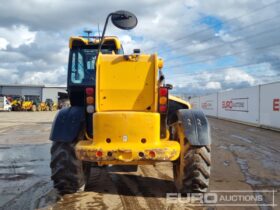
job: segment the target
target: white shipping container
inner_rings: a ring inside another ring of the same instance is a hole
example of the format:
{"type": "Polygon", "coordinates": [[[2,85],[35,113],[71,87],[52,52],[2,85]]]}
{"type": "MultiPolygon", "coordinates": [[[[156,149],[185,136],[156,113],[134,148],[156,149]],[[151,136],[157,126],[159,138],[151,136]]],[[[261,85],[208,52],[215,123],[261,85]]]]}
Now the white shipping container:
{"type": "Polygon", "coordinates": [[[260,90],[260,124],[266,126],[280,129],[280,83],[272,83],[274,84],[261,85],[260,90]]]}
{"type": "Polygon", "coordinates": [[[205,115],[217,117],[218,115],[218,94],[216,93],[214,94],[213,94],[205,96],[201,96],[200,99],[200,108],[204,113],[205,115]]]}
{"type": "Polygon", "coordinates": [[[233,120],[249,123],[255,124],[259,125],[259,86],[258,86],[248,88],[222,92],[221,91],[218,95],[218,117],[233,120]]]}

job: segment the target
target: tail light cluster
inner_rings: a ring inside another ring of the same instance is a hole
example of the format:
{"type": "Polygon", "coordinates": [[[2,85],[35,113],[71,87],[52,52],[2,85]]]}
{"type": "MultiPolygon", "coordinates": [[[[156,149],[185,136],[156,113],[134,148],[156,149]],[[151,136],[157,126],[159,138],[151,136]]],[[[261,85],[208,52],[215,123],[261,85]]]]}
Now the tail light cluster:
{"type": "Polygon", "coordinates": [[[94,111],[94,88],[92,87],[88,87],[90,88],[86,88],[85,93],[86,91],[86,109],[87,113],[93,113],[94,111]]]}
{"type": "Polygon", "coordinates": [[[166,87],[160,87],[159,90],[159,112],[162,114],[166,113],[168,109],[168,88],[166,87]]]}

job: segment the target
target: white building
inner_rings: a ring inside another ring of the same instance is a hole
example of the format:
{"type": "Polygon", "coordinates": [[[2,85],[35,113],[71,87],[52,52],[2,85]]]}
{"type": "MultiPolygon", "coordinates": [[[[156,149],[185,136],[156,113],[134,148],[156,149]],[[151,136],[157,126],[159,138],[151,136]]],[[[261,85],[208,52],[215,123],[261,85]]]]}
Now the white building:
{"type": "Polygon", "coordinates": [[[66,87],[53,87],[42,85],[33,85],[15,84],[11,85],[5,84],[0,84],[0,95],[7,96],[18,96],[27,97],[32,96],[39,97],[41,101],[45,101],[48,98],[52,99],[57,104],[59,99],[63,99],[67,97],[66,87]]]}

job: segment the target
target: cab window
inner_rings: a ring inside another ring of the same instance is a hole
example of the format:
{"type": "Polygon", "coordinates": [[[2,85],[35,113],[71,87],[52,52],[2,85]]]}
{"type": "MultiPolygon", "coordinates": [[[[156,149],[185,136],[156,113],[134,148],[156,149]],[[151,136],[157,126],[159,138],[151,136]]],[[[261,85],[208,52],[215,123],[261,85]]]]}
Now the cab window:
{"type": "Polygon", "coordinates": [[[97,50],[95,49],[75,49],[71,51],[70,56],[71,65],[69,65],[70,67],[70,73],[71,77],[70,82],[73,84],[81,84],[90,85],[94,84],[95,80],[95,62],[97,50]]]}

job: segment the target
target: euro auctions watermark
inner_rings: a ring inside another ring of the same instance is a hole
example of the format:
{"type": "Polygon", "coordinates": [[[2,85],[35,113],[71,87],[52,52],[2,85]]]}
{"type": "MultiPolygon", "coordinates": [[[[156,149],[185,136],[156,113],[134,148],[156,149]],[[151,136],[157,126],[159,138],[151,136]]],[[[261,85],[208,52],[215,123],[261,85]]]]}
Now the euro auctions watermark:
{"type": "Polygon", "coordinates": [[[177,193],[166,193],[166,204],[178,204],[186,206],[232,206],[241,207],[251,206],[276,207],[277,205],[275,202],[275,196],[276,190],[256,190],[252,191],[246,190],[226,190],[222,191],[215,190],[205,193],[189,193],[185,194],[177,193]]]}

